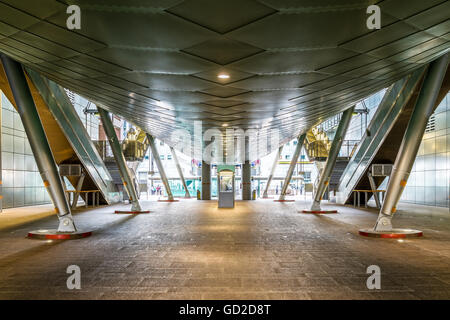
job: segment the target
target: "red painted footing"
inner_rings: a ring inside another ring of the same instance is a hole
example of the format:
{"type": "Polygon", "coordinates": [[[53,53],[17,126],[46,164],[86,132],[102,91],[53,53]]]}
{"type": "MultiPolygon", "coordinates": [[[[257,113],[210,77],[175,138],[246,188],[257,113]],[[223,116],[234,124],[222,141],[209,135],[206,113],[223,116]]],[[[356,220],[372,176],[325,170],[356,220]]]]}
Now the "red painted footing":
{"type": "Polygon", "coordinates": [[[38,230],[32,231],[28,233],[28,238],[46,240],[70,240],[83,238],[91,236],[92,232],[88,231],[90,232],[79,231],[72,233],[65,233],[59,232],[58,233],[56,229],[51,229],[47,230],[38,230]]]}
{"type": "Polygon", "coordinates": [[[372,229],[361,229],[363,230],[359,230],[359,234],[362,236],[378,238],[395,239],[421,237],[423,236],[423,232],[418,230],[408,229],[394,229],[390,231],[375,231],[372,229]]]}
{"type": "Polygon", "coordinates": [[[275,202],[295,202],[295,200],[272,200],[275,202]]]}
{"type": "Polygon", "coordinates": [[[319,210],[321,211],[315,210],[303,210],[300,212],[310,214],[336,214],[339,212],[336,210],[319,210]]]}
{"type": "Polygon", "coordinates": [[[148,211],[123,211],[117,210],[116,209],[115,214],[146,214],[151,212],[147,210],[148,211]]]}
{"type": "Polygon", "coordinates": [[[166,199],[161,199],[157,201],[160,202],[179,202],[179,200],[177,199],[170,200],[166,199]]]}

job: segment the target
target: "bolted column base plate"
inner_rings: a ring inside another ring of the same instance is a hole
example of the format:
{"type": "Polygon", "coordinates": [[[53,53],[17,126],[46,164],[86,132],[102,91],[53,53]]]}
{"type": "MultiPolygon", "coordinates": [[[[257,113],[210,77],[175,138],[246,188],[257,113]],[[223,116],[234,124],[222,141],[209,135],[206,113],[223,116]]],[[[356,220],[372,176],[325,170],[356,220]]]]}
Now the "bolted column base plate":
{"type": "Polygon", "coordinates": [[[46,240],[70,240],[84,238],[91,236],[92,232],[91,231],[85,232],[87,231],[77,231],[72,233],[62,232],[58,232],[57,229],[39,229],[41,230],[36,230],[28,232],[28,238],[46,240]]]}
{"type": "Polygon", "coordinates": [[[410,229],[400,229],[394,228],[394,229],[387,231],[375,231],[372,229],[363,229],[359,230],[359,234],[362,236],[380,238],[396,239],[403,238],[423,237],[423,232],[418,230],[410,229]]]}
{"type": "Polygon", "coordinates": [[[115,214],[147,214],[151,212],[149,210],[139,211],[130,211],[124,210],[126,211],[117,210],[116,209],[115,214]]]}
{"type": "Polygon", "coordinates": [[[301,210],[301,213],[310,214],[336,214],[339,212],[336,210],[301,210]]]}

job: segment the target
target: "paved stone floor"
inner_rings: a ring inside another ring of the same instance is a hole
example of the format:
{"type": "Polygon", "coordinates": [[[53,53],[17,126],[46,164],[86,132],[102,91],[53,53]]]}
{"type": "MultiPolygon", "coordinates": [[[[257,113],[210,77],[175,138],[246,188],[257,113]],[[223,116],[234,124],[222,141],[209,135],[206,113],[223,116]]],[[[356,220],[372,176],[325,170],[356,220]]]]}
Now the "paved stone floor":
{"type": "Polygon", "coordinates": [[[151,214],[136,216],[114,215],[112,210],[129,208],[124,205],[79,210],[74,214],[78,228],[95,230],[90,238],[68,241],[46,241],[25,239],[27,231],[42,228],[57,227],[56,217],[42,214],[43,207],[17,209],[0,214],[0,299],[450,299],[450,214],[447,208],[441,210],[422,207],[401,205],[394,221],[396,226],[418,228],[424,231],[424,238],[403,241],[365,238],[357,234],[358,229],[374,225],[377,210],[328,205],[324,208],[339,208],[339,215],[318,216],[302,214],[297,211],[307,207],[306,202],[276,203],[270,200],[238,201],[235,209],[217,209],[217,201],[197,201],[193,199],[172,203],[160,203],[153,201],[143,201],[143,207],[152,210],[151,214]],[[66,267],[74,264],[81,268],[81,290],[68,290],[66,267]],[[381,269],[381,290],[368,290],[366,268],[370,265],[378,265],[381,269]],[[19,223],[13,223],[15,213],[19,223]],[[24,220],[28,213],[32,217],[24,220]]]}

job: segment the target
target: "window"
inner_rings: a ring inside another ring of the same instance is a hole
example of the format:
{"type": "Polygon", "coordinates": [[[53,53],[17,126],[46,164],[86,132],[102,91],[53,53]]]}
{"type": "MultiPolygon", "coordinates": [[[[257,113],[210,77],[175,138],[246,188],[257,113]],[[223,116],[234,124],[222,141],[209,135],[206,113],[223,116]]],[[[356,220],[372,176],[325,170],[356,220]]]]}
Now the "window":
{"type": "Polygon", "coordinates": [[[165,159],[164,155],[160,155],[160,159],[162,160],[166,160],[165,159]]]}
{"type": "Polygon", "coordinates": [[[172,155],[167,155],[167,160],[171,160],[172,159],[172,155]]]}

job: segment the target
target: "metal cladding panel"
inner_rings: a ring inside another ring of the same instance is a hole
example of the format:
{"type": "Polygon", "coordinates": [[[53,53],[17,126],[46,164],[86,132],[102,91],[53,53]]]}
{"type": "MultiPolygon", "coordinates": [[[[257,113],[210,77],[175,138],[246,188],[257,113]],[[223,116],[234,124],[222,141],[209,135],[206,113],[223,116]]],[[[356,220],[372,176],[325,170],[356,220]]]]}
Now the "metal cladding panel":
{"type": "Polygon", "coordinates": [[[103,106],[106,110],[121,116],[172,146],[177,144],[172,134],[176,129],[185,128],[193,134],[194,120],[203,121],[203,130],[224,126],[258,130],[263,135],[271,135],[270,129],[279,130],[281,143],[291,139],[327,118],[345,110],[363,98],[384,88],[440,56],[450,48],[449,0],[386,0],[382,1],[364,0],[227,0],[70,0],[0,0],[0,51],[63,86],[103,106]],[[66,7],[75,3],[81,7],[81,30],[68,30],[66,7]],[[381,9],[381,30],[369,30],[366,25],[368,5],[377,4],[381,9]],[[229,79],[218,79],[220,73],[229,73],[229,79]]]}

